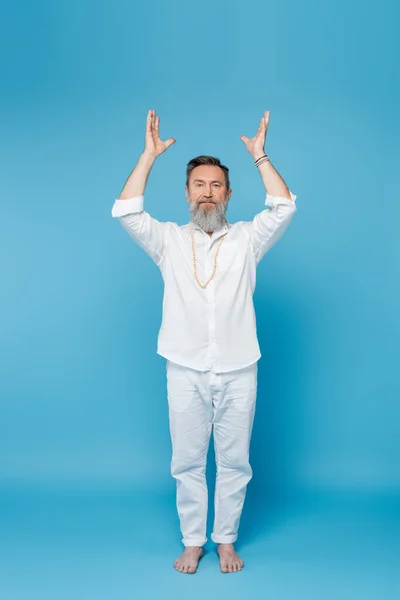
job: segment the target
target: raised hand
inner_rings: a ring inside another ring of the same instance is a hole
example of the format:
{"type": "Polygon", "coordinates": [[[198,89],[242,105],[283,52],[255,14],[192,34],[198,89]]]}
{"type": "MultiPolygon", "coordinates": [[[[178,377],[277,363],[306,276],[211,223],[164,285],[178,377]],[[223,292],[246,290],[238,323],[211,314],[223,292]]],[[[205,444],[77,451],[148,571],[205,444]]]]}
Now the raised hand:
{"type": "Polygon", "coordinates": [[[250,139],[246,136],[240,136],[240,138],[246,145],[247,149],[256,161],[260,157],[265,153],[264,149],[269,121],[270,111],[265,111],[264,115],[261,119],[259,127],[255,136],[250,139]]]}
{"type": "Polygon", "coordinates": [[[170,138],[165,141],[160,140],[159,129],[160,117],[156,115],[156,110],[149,110],[148,112],[146,125],[145,148],[144,152],[153,156],[157,157],[170,147],[169,146],[176,142],[175,138],[170,138]]]}

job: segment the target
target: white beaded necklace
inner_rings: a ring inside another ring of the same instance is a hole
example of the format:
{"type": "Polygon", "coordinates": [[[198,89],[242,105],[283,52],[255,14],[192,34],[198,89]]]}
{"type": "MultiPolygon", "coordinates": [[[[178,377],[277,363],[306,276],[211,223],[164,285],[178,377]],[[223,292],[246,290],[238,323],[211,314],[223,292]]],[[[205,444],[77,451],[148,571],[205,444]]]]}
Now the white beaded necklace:
{"type": "Polygon", "coordinates": [[[193,259],[194,271],[194,275],[198,284],[202,289],[206,288],[215,275],[217,264],[217,259],[220,248],[225,238],[226,234],[223,235],[219,244],[217,248],[216,253],[214,257],[214,266],[213,271],[210,277],[206,283],[202,284],[199,279],[197,275],[197,271],[196,258],[194,238],[192,230],[189,224],[189,229],[192,240],[192,249],[193,259]]]}

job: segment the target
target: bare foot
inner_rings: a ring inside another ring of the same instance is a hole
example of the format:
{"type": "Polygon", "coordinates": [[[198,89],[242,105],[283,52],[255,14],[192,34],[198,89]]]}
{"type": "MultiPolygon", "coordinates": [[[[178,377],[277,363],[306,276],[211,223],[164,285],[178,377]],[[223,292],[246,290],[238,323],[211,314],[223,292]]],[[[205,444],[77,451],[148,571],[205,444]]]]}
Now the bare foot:
{"type": "Polygon", "coordinates": [[[233,544],[219,544],[217,548],[217,552],[220,558],[220,562],[221,572],[226,573],[230,573],[239,571],[243,568],[244,564],[243,560],[239,556],[236,552],[234,548],[233,544]]]}
{"type": "Polygon", "coordinates": [[[199,560],[205,553],[202,547],[192,546],[187,546],[181,556],[174,562],[174,566],[177,571],[184,573],[192,574],[196,572],[199,560]]]}

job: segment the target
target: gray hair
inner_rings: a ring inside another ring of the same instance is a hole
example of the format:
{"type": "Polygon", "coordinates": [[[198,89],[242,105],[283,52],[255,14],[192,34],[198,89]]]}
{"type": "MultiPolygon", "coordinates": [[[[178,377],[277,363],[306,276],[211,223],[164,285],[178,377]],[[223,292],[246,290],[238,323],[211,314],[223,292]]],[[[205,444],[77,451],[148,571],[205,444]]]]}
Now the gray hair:
{"type": "Polygon", "coordinates": [[[186,170],[186,186],[189,187],[189,181],[191,173],[195,167],[202,165],[206,165],[217,166],[223,170],[227,189],[230,189],[229,170],[226,166],[221,164],[220,159],[216,157],[205,155],[201,155],[197,157],[192,159],[191,159],[187,165],[186,170]]]}

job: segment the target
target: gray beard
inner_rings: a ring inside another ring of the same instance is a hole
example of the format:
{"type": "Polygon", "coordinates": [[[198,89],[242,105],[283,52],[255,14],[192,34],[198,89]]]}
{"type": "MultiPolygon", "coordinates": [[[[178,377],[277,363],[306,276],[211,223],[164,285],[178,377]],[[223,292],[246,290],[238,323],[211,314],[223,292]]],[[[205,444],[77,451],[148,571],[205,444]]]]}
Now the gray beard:
{"type": "Polygon", "coordinates": [[[226,217],[225,217],[229,200],[227,195],[223,202],[215,202],[214,208],[210,209],[204,209],[201,204],[205,199],[201,199],[200,201],[194,202],[190,201],[190,213],[193,222],[206,232],[209,233],[216,231],[224,227],[227,222],[226,217]]]}

